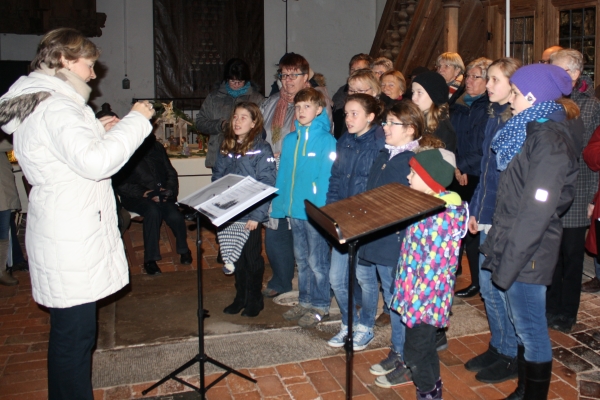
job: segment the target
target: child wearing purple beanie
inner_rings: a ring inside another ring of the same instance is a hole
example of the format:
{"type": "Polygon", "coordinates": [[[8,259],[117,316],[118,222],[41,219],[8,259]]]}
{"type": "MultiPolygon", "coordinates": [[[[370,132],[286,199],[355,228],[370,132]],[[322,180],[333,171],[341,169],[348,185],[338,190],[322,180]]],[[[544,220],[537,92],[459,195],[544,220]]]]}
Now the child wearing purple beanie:
{"type": "Polygon", "coordinates": [[[500,289],[517,336],[518,354],[518,387],[507,399],[545,399],[550,385],[552,366],[552,351],[545,318],[546,286],[551,284],[557,260],[562,231],[560,216],[569,208],[575,193],[575,181],[579,170],[578,157],[581,153],[583,125],[579,117],[579,109],[572,101],[562,97],[570,94],[572,87],[571,78],[563,69],[553,65],[533,64],[518,69],[511,77],[512,94],[509,99],[513,116],[495,136],[491,146],[496,155],[500,176],[498,185],[496,207],[491,228],[480,250],[487,257],[481,268],[491,270],[493,283],[500,289]]]}

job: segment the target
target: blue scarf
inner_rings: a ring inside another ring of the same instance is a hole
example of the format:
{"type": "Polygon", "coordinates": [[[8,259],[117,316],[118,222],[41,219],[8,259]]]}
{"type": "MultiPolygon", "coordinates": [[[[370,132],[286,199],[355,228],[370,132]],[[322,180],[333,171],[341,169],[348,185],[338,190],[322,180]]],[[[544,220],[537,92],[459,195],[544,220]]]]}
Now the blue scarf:
{"type": "Polygon", "coordinates": [[[492,150],[496,153],[497,163],[499,171],[504,171],[514,156],[520,152],[526,137],[526,128],[528,123],[534,121],[544,118],[556,111],[563,110],[563,106],[552,100],[534,105],[509,119],[503,128],[497,132],[492,141],[491,146],[492,150]]]}
{"type": "Polygon", "coordinates": [[[474,101],[478,99],[484,95],[482,94],[476,96],[472,96],[468,94],[465,93],[463,100],[467,106],[471,107],[474,101]]]}
{"type": "Polygon", "coordinates": [[[226,85],[227,93],[231,96],[235,98],[239,97],[240,96],[245,95],[250,87],[250,82],[248,81],[243,87],[237,90],[232,89],[229,84],[228,82],[226,85]]]}

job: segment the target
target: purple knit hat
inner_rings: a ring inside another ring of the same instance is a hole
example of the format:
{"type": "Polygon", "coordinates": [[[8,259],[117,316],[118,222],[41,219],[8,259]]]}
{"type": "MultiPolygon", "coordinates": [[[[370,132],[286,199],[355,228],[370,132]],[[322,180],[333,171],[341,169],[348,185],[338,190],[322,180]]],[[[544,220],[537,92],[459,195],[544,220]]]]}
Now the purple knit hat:
{"type": "Polygon", "coordinates": [[[532,105],[541,103],[546,101],[555,100],[565,95],[569,95],[572,90],[572,82],[571,78],[565,70],[557,66],[548,64],[532,64],[520,68],[510,77],[510,82],[516,86],[523,95],[532,105]]]}

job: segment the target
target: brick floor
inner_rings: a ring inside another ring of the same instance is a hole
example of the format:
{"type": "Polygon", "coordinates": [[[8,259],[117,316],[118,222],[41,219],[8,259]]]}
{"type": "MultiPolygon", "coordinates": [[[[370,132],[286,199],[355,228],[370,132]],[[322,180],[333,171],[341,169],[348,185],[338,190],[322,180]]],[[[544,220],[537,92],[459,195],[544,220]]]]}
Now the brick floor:
{"type": "MultiPolygon", "coordinates": [[[[46,357],[49,323],[49,314],[32,300],[28,273],[15,272],[20,284],[14,287],[0,286],[0,400],[17,399],[22,400],[47,399],[47,376],[46,357]]],[[[209,390],[207,399],[345,399],[345,356],[334,356],[325,358],[240,371],[258,380],[256,385],[232,374],[209,390]]],[[[548,399],[600,399],[600,294],[582,294],[578,322],[570,335],[550,330],[554,359],[553,376],[548,399]]],[[[441,371],[444,384],[444,398],[449,400],[478,399],[500,399],[511,393],[517,385],[514,380],[494,385],[481,383],[473,378],[475,374],[465,370],[462,364],[471,357],[485,350],[489,340],[489,333],[449,339],[449,348],[440,353],[441,371]]],[[[385,357],[387,349],[371,349],[356,353],[354,359],[353,392],[356,399],[415,399],[415,389],[412,385],[391,389],[381,389],[374,385],[375,377],[368,372],[370,365],[385,357]]],[[[94,389],[95,400],[117,400],[143,397],[140,392],[154,382],[140,382],[133,385],[94,389]]],[[[189,389],[172,380],[153,391],[146,396],[157,396],[181,392],[189,389]]],[[[478,296],[465,302],[484,314],[482,300],[478,296]]],[[[465,275],[458,278],[458,289],[467,286],[470,278],[466,267],[465,275]]],[[[215,247],[214,234],[203,242],[209,247],[215,247]]],[[[218,374],[206,377],[207,384],[215,380],[218,374]]],[[[198,377],[190,377],[188,381],[198,386],[198,377]]],[[[209,268],[212,264],[208,263],[202,268],[209,268]]]]}

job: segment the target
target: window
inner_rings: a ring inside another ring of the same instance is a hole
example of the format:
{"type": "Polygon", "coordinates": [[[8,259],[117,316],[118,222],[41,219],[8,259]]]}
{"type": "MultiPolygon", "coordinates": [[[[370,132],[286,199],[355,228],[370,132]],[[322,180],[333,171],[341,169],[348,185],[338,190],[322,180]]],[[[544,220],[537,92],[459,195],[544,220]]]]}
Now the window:
{"type": "Polygon", "coordinates": [[[521,60],[524,66],[533,62],[533,47],[534,25],[534,21],[533,17],[519,17],[517,18],[511,18],[510,29],[511,38],[510,43],[510,53],[512,57],[521,60]]]}
{"type": "Polygon", "coordinates": [[[559,45],[564,48],[571,48],[580,51],[583,55],[584,68],[583,75],[587,75],[594,82],[594,69],[596,52],[595,48],[596,10],[595,6],[586,8],[581,8],[561,11],[559,19],[560,23],[559,30],[559,45]]]}

